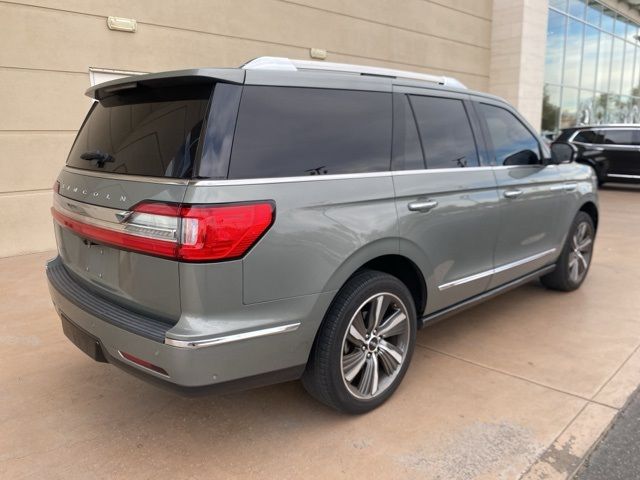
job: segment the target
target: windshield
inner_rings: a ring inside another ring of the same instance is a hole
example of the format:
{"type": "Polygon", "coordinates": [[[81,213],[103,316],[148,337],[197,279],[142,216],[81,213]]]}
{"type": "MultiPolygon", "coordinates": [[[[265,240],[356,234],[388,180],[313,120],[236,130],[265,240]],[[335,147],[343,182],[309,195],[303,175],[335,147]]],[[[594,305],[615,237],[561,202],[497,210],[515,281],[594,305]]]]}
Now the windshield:
{"type": "Polygon", "coordinates": [[[111,173],[160,177],[188,178],[192,176],[197,147],[211,92],[211,86],[186,89],[180,88],[138,89],[110,97],[94,104],[78,135],[67,160],[67,165],[76,168],[111,173]]]}

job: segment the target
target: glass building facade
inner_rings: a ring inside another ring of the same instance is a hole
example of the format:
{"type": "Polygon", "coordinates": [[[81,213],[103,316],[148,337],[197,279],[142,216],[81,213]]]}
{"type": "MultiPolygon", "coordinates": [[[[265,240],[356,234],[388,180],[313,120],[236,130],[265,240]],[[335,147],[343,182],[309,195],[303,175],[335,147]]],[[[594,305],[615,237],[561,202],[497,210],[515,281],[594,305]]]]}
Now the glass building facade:
{"type": "Polygon", "coordinates": [[[542,127],[543,132],[547,134],[556,133],[563,128],[579,125],[611,123],[640,123],[640,29],[638,24],[614,11],[595,0],[549,0],[549,8],[542,127]]]}

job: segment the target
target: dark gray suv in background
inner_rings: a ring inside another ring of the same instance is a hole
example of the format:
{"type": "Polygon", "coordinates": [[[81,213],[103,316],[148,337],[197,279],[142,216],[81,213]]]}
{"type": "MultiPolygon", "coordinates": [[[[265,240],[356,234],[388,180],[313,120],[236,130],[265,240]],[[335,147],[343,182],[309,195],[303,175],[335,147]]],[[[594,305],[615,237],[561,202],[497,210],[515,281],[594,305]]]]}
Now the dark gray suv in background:
{"type": "Polygon", "coordinates": [[[97,361],[107,361],[152,380],[186,390],[199,387],[238,388],[301,378],[308,391],[320,401],[348,413],[365,412],[383,403],[399,385],[409,365],[418,329],[539,276],[549,288],[567,291],[578,288],[588,272],[598,220],[596,180],[590,167],[572,162],[575,152],[569,144],[555,144],[551,153],[521,116],[502,99],[468,90],[453,79],[378,68],[262,57],[238,69],[197,69],[140,76],[104,83],[86,92],[95,100],[56,183],[52,210],[59,255],[46,265],[51,294],[67,337],[97,361]]]}
{"type": "Polygon", "coordinates": [[[603,125],[574,127],[563,130],[556,141],[560,143],[570,143],[577,147],[577,161],[591,166],[595,171],[600,185],[609,182],[635,183],[640,182],[640,125],[624,124],[626,125],[603,125]]]}

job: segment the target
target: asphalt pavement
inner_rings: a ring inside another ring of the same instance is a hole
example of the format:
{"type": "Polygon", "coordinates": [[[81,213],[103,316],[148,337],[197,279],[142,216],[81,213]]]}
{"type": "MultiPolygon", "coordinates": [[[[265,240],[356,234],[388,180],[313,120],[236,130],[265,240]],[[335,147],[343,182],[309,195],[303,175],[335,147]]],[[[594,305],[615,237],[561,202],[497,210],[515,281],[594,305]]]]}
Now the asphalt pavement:
{"type": "Polygon", "coordinates": [[[635,480],[640,479],[640,389],[637,389],[627,404],[616,417],[611,428],[595,448],[583,466],[575,476],[574,480],[635,480]]]}

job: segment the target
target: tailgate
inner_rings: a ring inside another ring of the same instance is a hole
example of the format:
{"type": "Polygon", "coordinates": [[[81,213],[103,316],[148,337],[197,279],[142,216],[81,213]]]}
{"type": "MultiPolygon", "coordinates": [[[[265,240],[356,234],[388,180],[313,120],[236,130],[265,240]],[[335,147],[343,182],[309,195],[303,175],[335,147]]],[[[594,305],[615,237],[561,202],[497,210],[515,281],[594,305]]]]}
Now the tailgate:
{"type": "Polygon", "coordinates": [[[118,237],[127,234],[130,242],[144,242],[149,231],[156,235],[155,248],[171,248],[171,239],[175,243],[176,227],[162,223],[164,217],[146,216],[151,223],[133,230],[125,224],[136,216],[131,209],[142,202],[164,202],[178,205],[182,201],[194,168],[202,130],[214,86],[211,79],[195,78],[161,79],[160,83],[152,76],[136,78],[136,82],[108,87],[100,96],[100,101],[94,103],[80,130],[68,156],[67,165],[59,175],[53,207],[57,243],[62,262],[75,279],[97,293],[133,310],[176,322],[180,315],[179,262],[162,256],[154,256],[157,251],[140,250],[118,241],[118,237]]]}
{"type": "MultiPolygon", "coordinates": [[[[179,263],[175,261],[112,247],[98,241],[88,239],[54,221],[59,254],[65,267],[82,283],[99,293],[131,309],[175,322],[180,317],[179,263]]],[[[67,215],[89,224],[104,225],[117,224],[136,203],[146,200],[181,203],[186,190],[186,181],[171,180],[167,183],[151,183],[94,176],[72,172],[71,169],[64,169],[59,177],[59,193],[54,194],[54,208],[60,209],[67,215]]]]}

